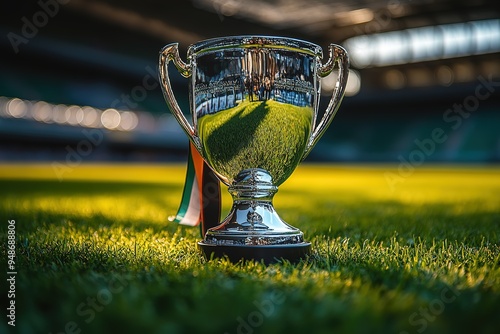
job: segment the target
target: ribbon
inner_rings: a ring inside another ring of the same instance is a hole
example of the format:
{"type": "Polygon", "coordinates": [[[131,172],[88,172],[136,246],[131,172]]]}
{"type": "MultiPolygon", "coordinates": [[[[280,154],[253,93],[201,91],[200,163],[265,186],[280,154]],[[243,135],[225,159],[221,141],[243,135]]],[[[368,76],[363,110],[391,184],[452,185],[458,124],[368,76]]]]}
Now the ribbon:
{"type": "Polygon", "coordinates": [[[185,182],[181,202],[176,214],[170,220],[183,225],[196,226],[200,225],[200,231],[203,238],[208,229],[219,224],[220,220],[221,206],[221,195],[220,182],[213,171],[209,167],[191,142],[190,141],[189,147],[187,167],[185,182]]]}

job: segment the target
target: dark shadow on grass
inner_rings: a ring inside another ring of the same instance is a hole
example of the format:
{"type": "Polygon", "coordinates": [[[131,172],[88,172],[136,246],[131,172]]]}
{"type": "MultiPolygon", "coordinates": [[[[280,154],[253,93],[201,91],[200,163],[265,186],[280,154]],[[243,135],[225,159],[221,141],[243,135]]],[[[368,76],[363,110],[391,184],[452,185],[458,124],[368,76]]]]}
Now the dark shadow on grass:
{"type": "MultiPolygon", "coordinates": [[[[393,301],[397,303],[407,297],[412,303],[399,303],[403,307],[397,310],[388,307],[383,313],[395,312],[396,318],[387,317],[387,320],[392,322],[397,321],[395,331],[401,333],[422,332],[441,333],[445,327],[447,333],[470,333],[475,332],[474,328],[491,314],[491,310],[498,309],[500,305],[498,294],[493,288],[486,285],[481,285],[459,289],[457,285],[451,285],[449,281],[439,278],[438,270],[417,269],[409,271],[401,266],[395,265],[387,266],[380,262],[373,262],[353,256],[346,256],[340,260],[336,259],[327,259],[316,256],[310,259],[316,269],[325,269],[338,272],[346,280],[361,282],[365,288],[378,293],[381,300],[397,292],[399,298],[393,301]],[[481,299],[481,303],[475,303],[477,299],[481,299]],[[489,314],[485,318],[484,314],[489,314]]],[[[343,295],[343,299],[356,298],[360,291],[356,288],[351,291],[347,290],[343,295]]],[[[380,332],[373,329],[369,332],[380,332]]],[[[487,327],[495,327],[490,323],[487,327]]]]}
{"type": "MultiPolygon", "coordinates": [[[[29,212],[18,210],[9,210],[8,216],[16,220],[18,233],[17,233],[20,238],[27,233],[35,232],[37,228],[48,229],[55,227],[59,227],[63,228],[69,224],[75,231],[90,235],[95,232],[118,227],[135,232],[139,233],[149,229],[154,233],[166,232],[171,233],[179,232],[186,235],[195,230],[197,234],[199,229],[183,226],[166,220],[164,224],[152,223],[148,220],[136,219],[117,220],[101,214],[96,214],[83,217],[83,216],[75,214],[66,214],[47,212],[40,210],[33,210],[29,212]],[[184,229],[186,233],[182,232],[184,229]]],[[[7,212],[0,205],[0,214],[7,212]]],[[[7,230],[3,224],[0,230],[7,230]]]]}
{"type": "Polygon", "coordinates": [[[4,194],[15,193],[21,195],[55,195],[59,196],[84,195],[120,194],[126,192],[140,192],[146,190],[169,191],[167,190],[181,191],[179,184],[165,183],[135,182],[119,182],[84,180],[66,180],[62,182],[55,180],[33,180],[1,179],[0,184],[1,188],[4,194]]]}
{"type": "MultiPolygon", "coordinates": [[[[166,217],[171,214],[175,214],[178,203],[168,203],[163,196],[169,192],[179,193],[179,199],[182,190],[179,184],[161,183],[85,181],[76,180],[60,182],[56,180],[1,180],[1,187],[3,195],[15,194],[19,198],[30,198],[36,200],[37,198],[52,197],[60,198],[61,200],[84,196],[91,200],[93,196],[103,196],[116,197],[116,202],[120,201],[120,196],[136,197],[151,203],[158,208],[171,211],[164,213],[166,217]]],[[[69,221],[74,222],[77,230],[80,226],[86,230],[100,226],[110,227],[118,225],[140,231],[145,229],[177,231],[178,224],[165,221],[165,225],[160,225],[149,221],[135,220],[117,221],[112,219],[104,214],[98,214],[83,216],[78,214],[56,213],[33,209],[15,209],[5,206],[3,199],[0,203],[0,213],[17,221],[24,227],[30,229],[35,228],[41,224],[56,225],[69,221]]],[[[7,225],[1,224],[0,230],[5,230],[7,225]]],[[[54,206],[57,206],[57,201],[54,201],[54,206]]],[[[18,233],[22,233],[22,227],[18,233]]]]}
{"type": "MultiPolygon", "coordinates": [[[[375,200],[358,194],[355,203],[349,199],[344,201],[340,200],[329,201],[325,199],[315,200],[313,196],[307,196],[308,208],[282,207],[275,203],[275,208],[282,218],[290,224],[301,229],[307,238],[324,235],[333,238],[339,237],[362,242],[366,240],[388,240],[396,235],[401,240],[410,242],[414,239],[420,237],[431,240],[447,240],[451,242],[464,243],[471,246],[477,246],[486,241],[500,245],[500,211],[480,210],[481,202],[463,204],[472,206],[468,211],[457,210],[461,203],[440,202],[411,205],[404,202],[393,200],[375,200]],[[474,205],[479,206],[474,211],[474,205]]],[[[304,198],[304,194],[299,191],[287,190],[287,197],[304,198]]],[[[276,197],[280,196],[279,192],[276,197]]]]}

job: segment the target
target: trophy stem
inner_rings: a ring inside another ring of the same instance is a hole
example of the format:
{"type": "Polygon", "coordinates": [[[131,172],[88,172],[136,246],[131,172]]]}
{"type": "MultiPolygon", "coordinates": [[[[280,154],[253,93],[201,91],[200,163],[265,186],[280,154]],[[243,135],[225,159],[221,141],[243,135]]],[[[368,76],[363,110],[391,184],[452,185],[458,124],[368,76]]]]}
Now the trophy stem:
{"type": "Polygon", "coordinates": [[[304,241],[302,232],[296,228],[289,225],[281,219],[274,209],[272,202],[273,197],[277,190],[277,186],[273,185],[271,175],[266,171],[259,168],[252,168],[241,171],[228,189],[233,198],[233,206],[227,217],[217,226],[208,230],[203,241],[197,243],[207,258],[227,256],[231,261],[236,262],[242,259],[248,260],[252,259],[269,263],[282,259],[297,261],[306,256],[310,250],[310,243],[304,241]]]}

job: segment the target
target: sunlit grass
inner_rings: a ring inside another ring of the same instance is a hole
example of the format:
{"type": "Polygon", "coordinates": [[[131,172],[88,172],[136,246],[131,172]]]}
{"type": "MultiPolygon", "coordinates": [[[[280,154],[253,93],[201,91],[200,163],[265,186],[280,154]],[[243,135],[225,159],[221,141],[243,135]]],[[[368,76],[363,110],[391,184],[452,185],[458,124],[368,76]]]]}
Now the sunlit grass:
{"type": "MultiPolygon", "coordinates": [[[[50,165],[28,166],[0,165],[0,190],[1,243],[6,244],[7,219],[16,219],[17,325],[14,332],[4,321],[0,322],[0,333],[61,333],[68,324],[89,333],[300,333],[304,332],[323,333],[341,332],[358,333],[495,333],[499,327],[500,289],[500,170],[496,168],[462,167],[422,167],[391,188],[384,173],[398,173],[397,166],[302,165],[281,187],[275,198],[275,208],[287,222],[300,228],[313,246],[313,255],[305,262],[294,265],[287,263],[266,266],[254,263],[232,264],[222,260],[207,262],[197,253],[195,245],[200,238],[198,229],[168,223],[167,217],[175,213],[179,203],[185,171],[183,165],[76,166],[60,182],[50,165]]],[[[224,212],[229,211],[230,199],[223,188],[224,212]]],[[[2,258],[6,259],[6,249],[2,247],[2,258]]]]}

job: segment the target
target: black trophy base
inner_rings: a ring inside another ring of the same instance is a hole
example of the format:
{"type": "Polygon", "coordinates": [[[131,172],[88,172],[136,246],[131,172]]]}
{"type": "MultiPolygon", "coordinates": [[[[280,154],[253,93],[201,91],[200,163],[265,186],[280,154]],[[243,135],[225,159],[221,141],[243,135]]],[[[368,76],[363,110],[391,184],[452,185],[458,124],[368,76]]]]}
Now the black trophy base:
{"type": "Polygon", "coordinates": [[[276,263],[285,260],[294,263],[306,258],[306,256],[310,254],[311,246],[310,242],[303,242],[295,244],[269,245],[251,245],[247,246],[243,245],[220,245],[208,244],[202,241],[198,242],[198,247],[208,261],[213,258],[228,258],[231,262],[236,263],[242,260],[254,260],[258,262],[262,261],[266,264],[276,263]]]}

